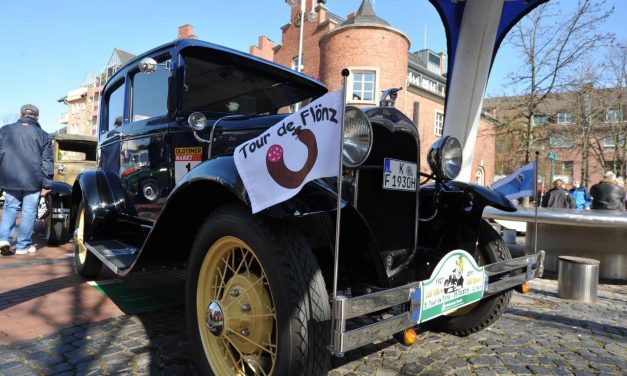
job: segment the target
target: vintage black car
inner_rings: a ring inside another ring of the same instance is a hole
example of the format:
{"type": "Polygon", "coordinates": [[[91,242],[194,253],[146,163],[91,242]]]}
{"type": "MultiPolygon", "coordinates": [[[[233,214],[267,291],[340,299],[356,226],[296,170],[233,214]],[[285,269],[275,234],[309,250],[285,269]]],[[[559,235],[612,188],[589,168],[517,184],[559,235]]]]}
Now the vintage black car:
{"type": "Polygon", "coordinates": [[[54,176],[51,191],[46,198],[51,213],[44,218],[47,244],[56,245],[64,243],[70,239],[73,234],[69,231],[70,225],[70,215],[72,186],[80,172],[87,169],[94,169],[96,165],[96,153],[97,141],[95,137],[91,136],[60,133],[52,136],[52,143],[54,167],[54,176]]]}
{"type": "Polygon", "coordinates": [[[334,256],[337,199],[336,178],[313,180],[297,196],[252,215],[246,191],[232,159],[235,147],[283,119],[292,106],[323,96],[328,90],[316,80],[267,61],[223,47],[196,40],[178,40],[136,57],[110,79],[104,90],[99,121],[99,168],[81,173],[73,187],[72,212],[77,273],[94,279],[103,264],[120,276],[152,266],[183,264],[187,267],[186,307],[189,333],[200,374],[263,374],[267,375],[322,374],[327,370],[330,351],[336,355],[406,330],[420,322],[422,282],[432,276],[440,260],[454,250],[465,250],[483,275],[472,278],[482,299],[460,309],[446,309],[447,315],[425,323],[462,336],[488,327],[504,312],[514,288],[542,273],[543,252],[513,260],[498,234],[480,217],[487,204],[508,211],[516,210],[505,197],[484,187],[453,181],[461,165],[460,143],[452,137],[444,137],[431,148],[428,161],[434,173],[420,173],[419,142],[416,124],[386,101],[382,107],[346,110],[342,211],[339,258],[334,256]],[[147,198],[130,168],[160,173],[158,193],[147,198]],[[373,324],[348,330],[346,324],[351,318],[371,316],[373,324]],[[122,126],[114,127],[116,117],[124,118],[122,126]],[[422,175],[424,185],[416,184],[422,175]]]}

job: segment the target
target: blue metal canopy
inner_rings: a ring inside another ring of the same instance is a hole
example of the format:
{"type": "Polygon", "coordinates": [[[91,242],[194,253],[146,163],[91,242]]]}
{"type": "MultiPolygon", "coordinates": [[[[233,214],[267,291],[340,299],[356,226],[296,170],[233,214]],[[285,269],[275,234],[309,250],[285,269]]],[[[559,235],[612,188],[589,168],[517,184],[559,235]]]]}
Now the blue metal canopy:
{"type": "Polygon", "coordinates": [[[549,0],[429,0],[439,13],[446,31],[448,48],[448,67],[447,92],[445,100],[444,134],[454,136],[461,141],[463,148],[462,168],[458,180],[471,181],[474,152],[480,120],[483,97],[491,68],[498,48],[508,32],[518,21],[536,7],[549,0]]]}
{"type": "MultiPolygon", "coordinates": [[[[482,0],[429,0],[439,13],[445,28],[447,36],[448,52],[448,65],[449,83],[452,75],[458,45],[460,29],[465,6],[468,1],[484,1],[482,0]]],[[[505,0],[497,32],[492,60],[494,62],[494,56],[504,38],[511,28],[523,17],[536,7],[549,0],[505,0]]]]}

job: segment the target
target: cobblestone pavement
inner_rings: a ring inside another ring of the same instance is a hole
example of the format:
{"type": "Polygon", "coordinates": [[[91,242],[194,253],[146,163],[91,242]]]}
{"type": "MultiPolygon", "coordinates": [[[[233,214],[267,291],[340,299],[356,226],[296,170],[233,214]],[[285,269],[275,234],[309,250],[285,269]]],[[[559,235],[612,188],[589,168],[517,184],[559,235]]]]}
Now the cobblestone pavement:
{"type": "MultiPolygon", "coordinates": [[[[627,298],[624,285],[600,285],[598,302],[590,304],[562,300],[556,296],[556,280],[536,280],[531,283],[532,291],[525,295],[515,294],[510,307],[498,322],[486,330],[464,338],[429,332],[421,332],[419,343],[407,349],[391,340],[350,352],[343,358],[333,360],[333,368],[328,375],[516,375],[529,374],[552,375],[624,375],[627,368],[627,298]]],[[[194,375],[195,371],[184,322],[184,307],[180,307],[136,315],[125,315],[98,322],[85,323],[63,329],[52,335],[0,345],[0,375],[104,375],[113,374],[136,375],[158,374],[165,375],[194,375]]]]}

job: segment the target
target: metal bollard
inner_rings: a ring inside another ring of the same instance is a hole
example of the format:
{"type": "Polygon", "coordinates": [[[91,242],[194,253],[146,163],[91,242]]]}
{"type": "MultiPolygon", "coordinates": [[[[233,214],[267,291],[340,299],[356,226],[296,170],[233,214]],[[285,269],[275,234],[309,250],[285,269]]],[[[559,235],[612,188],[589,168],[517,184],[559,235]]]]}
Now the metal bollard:
{"type": "Polygon", "coordinates": [[[562,298],[588,302],[595,301],[597,297],[597,293],[600,261],[593,259],[570,256],[559,256],[558,287],[558,296],[562,298]]]}

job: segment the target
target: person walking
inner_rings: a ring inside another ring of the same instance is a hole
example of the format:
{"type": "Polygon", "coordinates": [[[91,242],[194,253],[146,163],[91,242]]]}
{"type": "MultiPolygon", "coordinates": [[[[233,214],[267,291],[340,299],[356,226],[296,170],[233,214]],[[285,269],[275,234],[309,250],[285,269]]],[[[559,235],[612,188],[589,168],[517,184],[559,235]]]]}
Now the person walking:
{"type": "Polygon", "coordinates": [[[591,187],[590,192],[592,199],[592,209],[611,210],[618,210],[625,211],[625,190],[616,183],[616,175],[611,171],[607,171],[601,181],[591,187]]]}
{"type": "Polygon", "coordinates": [[[13,254],[11,247],[12,233],[16,226],[17,211],[22,211],[21,223],[17,229],[17,240],[15,254],[21,255],[35,252],[36,248],[32,244],[32,233],[35,222],[39,197],[44,196],[49,192],[53,177],[53,159],[51,143],[51,137],[43,130],[38,122],[39,110],[36,106],[28,104],[21,107],[21,116],[16,123],[6,125],[0,129],[0,188],[5,191],[5,199],[0,226],[0,253],[5,256],[13,254]]]}
{"type": "Polygon", "coordinates": [[[581,185],[579,180],[573,180],[573,188],[569,191],[575,204],[575,208],[579,210],[590,209],[591,201],[590,193],[587,187],[581,185]]]}
{"type": "Polygon", "coordinates": [[[575,206],[574,200],[571,197],[570,193],[564,188],[564,182],[560,179],[556,179],[553,184],[555,187],[548,192],[548,196],[547,207],[552,208],[574,208],[575,206]]]}

